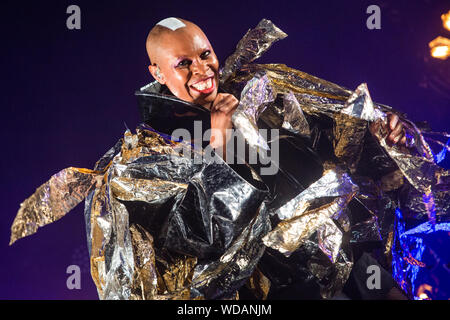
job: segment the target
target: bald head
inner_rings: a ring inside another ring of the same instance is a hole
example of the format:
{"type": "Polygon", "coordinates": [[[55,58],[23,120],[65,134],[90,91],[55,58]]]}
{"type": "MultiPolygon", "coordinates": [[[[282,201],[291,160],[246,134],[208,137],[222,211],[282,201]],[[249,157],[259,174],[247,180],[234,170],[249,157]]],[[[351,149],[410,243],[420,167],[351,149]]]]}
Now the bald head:
{"type": "Polygon", "coordinates": [[[179,38],[188,33],[194,30],[203,34],[203,32],[198,26],[191,22],[180,18],[170,17],[172,18],[167,18],[160,21],[152,28],[148,34],[146,41],[146,47],[147,53],[152,64],[158,63],[158,57],[160,53],[160,48],[166,46],[170,45],[174,37],[179,38]]]}
{"type": "Polygon", "coordinates": [[[212,47],[208,39],[201,29],[193,23],[183,19],[173,18],[168,18],[159,22],[152,28],[147,37],[146,46],[147,52],[151,62],[149,70],[153,77],[160,83],[165,86],[177,97],[182,100],[199,104],[208,108],[217,95],[218,77],[218,71],[219,63],[212,47]]]}

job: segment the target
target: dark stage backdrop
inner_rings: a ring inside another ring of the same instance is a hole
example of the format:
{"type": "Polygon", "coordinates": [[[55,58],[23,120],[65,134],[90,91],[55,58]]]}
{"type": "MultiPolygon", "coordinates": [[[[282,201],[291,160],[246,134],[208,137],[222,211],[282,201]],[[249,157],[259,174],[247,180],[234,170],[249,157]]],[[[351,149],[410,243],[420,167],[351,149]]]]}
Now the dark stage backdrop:
{"type": "Polygon", "coordinates": [[[413,121],[427,120],[435,130],[449,131],[450,99],[448,74],[441,76],[450,61],[436,61],[429,57],[428,42],[439,35],[450,37],[442,26],[440,15],[450,9],[449,1],[317,1],[184,1],[174,0],[154,1],[104,1],[60,0],[56,1],[2,1],[1,6],[1,106],[2,114],[1,155],[0,290],[0,299],[98,299],[96,289],[90,277],[82,204],[61,220],[43,228],[36,234],[8,246],[11,225],[21,202],[58,171],[69,166],[92,168],[97,159],[121,137],[127,126],[132,129],[140,122],[134,91],[152,80],[147,70],[148,60],[145,50],[145,41],[148,30],[158,21],[169,16],[181,17],[197,23],[209,37],[220,60],[224,61],[247,30],[264,18],[270,19],[290,36],[276,44],[258,61],[265,63],[282,63],[355,90],[362,81],[367,83],[373,99],[407,113],[413,121]],[[81,30],[69,30],[66,26],[66,8],[73,3],[81,8],[81,30]],[[381,30],[370,30],[366,27],[367,7],[376,3],[381,9],[381,30]],[[66,268],[73,264],[79,265],[82,272],[81,289],[68,290],[66,268]]]}

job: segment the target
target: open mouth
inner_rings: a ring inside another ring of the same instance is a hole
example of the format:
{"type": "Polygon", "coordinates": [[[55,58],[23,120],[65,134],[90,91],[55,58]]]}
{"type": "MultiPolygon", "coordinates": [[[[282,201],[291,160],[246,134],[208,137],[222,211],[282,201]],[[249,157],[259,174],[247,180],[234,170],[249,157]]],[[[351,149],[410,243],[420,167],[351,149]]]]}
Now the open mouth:
{"type": "Polygon", "coordinates": [[[198,92],[205,94],[211,93],[214,89],[214,76],[211,76],[211,77],[201,80],[189,86],[193,89],[198,92]]]}

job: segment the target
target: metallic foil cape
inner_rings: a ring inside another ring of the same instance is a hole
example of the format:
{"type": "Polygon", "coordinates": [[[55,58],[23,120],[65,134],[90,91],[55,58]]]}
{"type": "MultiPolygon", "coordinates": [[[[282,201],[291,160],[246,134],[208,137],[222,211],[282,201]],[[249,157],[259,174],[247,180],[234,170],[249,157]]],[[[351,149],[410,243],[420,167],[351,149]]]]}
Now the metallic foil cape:
{"type": "Polygon", "coordinates": [[[264,210],[259,210],[267,194],[266,188],[255,180],[253,185],[240,177],[219,158],[214,162],[194,163],[194,148],[189,155],[178,152],[189,149],[187,145],[180,147],[180,143],[164,140],[158,133],[142,126],[134,136],[126,132],[121,150],[113,157],[106,173],[105,184],[91,192],[86,203],[86,216],[90,226],[92,274],[102,299],[150,299],[231,298],[252,273],[264,249],[259,239],[270,229],[270,223],[264,210]],[[234,270],[236,276],[231,279],[230,270],[234,270]]]}
{"type": "MultiPolygon", "coordinates": [[[[173,141],[171,137],[146,126],[139,127],[135,135],[127,131],[122,139],[97,162],[94,170],[68,168],[55,175],[23,203],[12,227],[11,242],[36,232],[37,228],[60,218],[86,197],[85,214],[92,275],[101,299],[235,299],[237,290],[245,283],[264,299],[274,292],[292,284],[291,277],[297,277],[300,289],[305,282],[317,283],[322,297],[329,298],[342,288],[350,273],[353,264],[352,245],[377,241],[385,248],[383,260],[387,266],[392,258],[394,276],[408,294],[415,298],[423,288],[411,274],[424,266],[424,242],[417,241],[419,232],[429,234],[445,231],[449,204],[449,172],[439,165],[448,150],[448,134],[431,132],[413,123],[390,107],[372,102],[365,83],[353,91],[281,64],[250,64],[285,34],[268,20],[264,20],[240,41],[235,52],[226,62],[221,74],[221,89],[241,98],[232,122],[252,147],[270,150],[274,141],[265,141],[258,128],[280,129],[279,143],[291,151],[280,153],[279,169],[275,177],[257,177],[252,168],[243,165],[241,169],[252,174],[239,173],[218,158],[214,161],[192,161],[203,150],[193,150],[188,144],[173,141]],[[407,146],[403,147],[387,145],[384,127],[388,112],[397,113],[406,126],[407,146]],[[306,158],[314,167],[300,171],[306,158]],[[382,124],[372,134],[368,129],[378,122],[382,124]],[[416,227],[427,222],[425,229],[416,227]]],[[[166,104],[176,103],[176,99],[155,95],[152,101],[163,99],[166,104]]]]}
{"type": "MultiPolygon", "coordinates": [[[[234,75],[224,78],[222,87],[240,98],[240,103],[233,117],[234,125],[246,139],[250,146],[266,149],[271,148],[259,132],[259,128],[283,128],[297,134],[310,137],[312,149],[318,153],[325,162],[345,169],[360,190],[349,204],[351,243],[359,243],[367,241],[381,241],[385,247],[386,261],[390,262],[392,249],[397,250],[394,255],[398,258],[408,254],[395,242],[394,218],[396,209],[401,209],[404,215],[418,222],[425,217],[433,224],[448,219],[448,201],[449,197],[448,170],[439,165],[449,152],[449,134],[432,132],[421,128],[390,107],[372,101],[366,84],[362,84],[353,92],[340,86],[280,64],[242,64],[240,68],[233,68],[232,64],[223,70],[234,70],[234,75]],[[386,125],[388,113],[396,113],[405,126],[406,147],[386,144],[386,125]],[[329,149],[323,152],[324,140],[329,149]],[[278,103],[278,99],[284,97],[285,103],[278,103]],[[298,120],[298,128],[293,126],[298,120]],[[309,125],[305,125],[304,116],[309,125]],[[369,129],[376,128],[370,133],[369,129]]],[[[281,222],[264,240],[266,244],[288,255],[301,248],[301,240],[293,235],[302,235],[303,242],[315,229],[314,219],[319,219],[321,210],[319,206],[312,218],[300,215],[281,222]]],[[[323,234],[335,235],[331,228],[334,224],[322,222],[323,234]]],[[[245,49],[239,48],[233,56],[245,56],[245,49]]],[[[418,295],[402,285],[410,297],[418,295]]],[[[278,211],[283,218],[283,205],[278,211]]],[[[415,281],[403,277],[402,282],[415,281]]],[[[336,252],[337,242],[331,252],[336,252]]],[[[416,242],[418,251],[421,246],[416,242]]]]}

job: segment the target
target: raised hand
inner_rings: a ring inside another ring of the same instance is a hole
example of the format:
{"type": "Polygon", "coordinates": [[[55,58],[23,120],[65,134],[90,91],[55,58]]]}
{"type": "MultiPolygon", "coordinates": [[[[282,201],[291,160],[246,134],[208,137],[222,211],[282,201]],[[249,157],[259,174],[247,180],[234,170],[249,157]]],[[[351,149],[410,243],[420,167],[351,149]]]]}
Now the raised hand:
{"type": "Polygon", "coordinates": [[[214,148],[225,147],[230,135],[226,134],[231,132],[226,129],[232,129],[232,123],[231,118],[239,103],[239,100],[230,94],[223,93],[219,93],[216,98],[213,102],[211,109],[211,129],[212,129],[210,141],[210,145],[214,148]]]}
{"type": "Polygon", "coordinates": [[[406,141],[406,138],[403,124],[397,115],[392,113],[387,113],[387,126],[381,121],[376,121],[370,125],[370,130],[373,134],[379,130],[381,126],[387,133],[386,140],[387,144],[391,146],[397,144],[401,145],[405,145],[406,141]]]}

